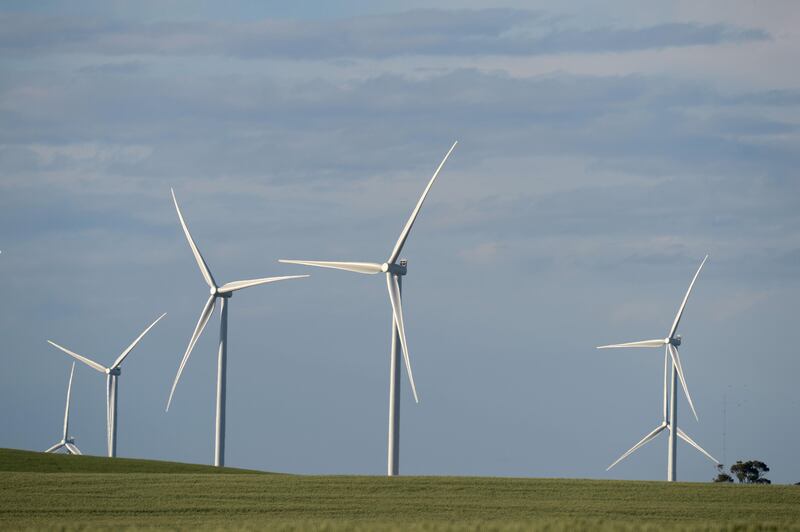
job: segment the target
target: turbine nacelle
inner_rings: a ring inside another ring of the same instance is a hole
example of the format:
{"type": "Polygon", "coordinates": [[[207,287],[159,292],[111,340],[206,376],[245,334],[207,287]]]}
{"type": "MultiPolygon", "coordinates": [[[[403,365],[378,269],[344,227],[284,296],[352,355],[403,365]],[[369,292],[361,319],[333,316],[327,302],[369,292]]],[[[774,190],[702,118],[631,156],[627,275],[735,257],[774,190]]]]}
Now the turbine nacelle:
{"type": "Polygon", "coordinates": [[[680,346],[682,341],[682,337],[680,335],[676,335],[675,337],[668,339],[666,339],[665,343],[668,343],[674,346],[680,346]]]}
{"type": "Polygon", "coordinates": [[[407,274],[407,260],[402,260],[398,263],[391,263],[393,264],[386,263],[381,264],[381,271],[384,273],[391,273],[402,276],[407,274]]]}
{"type": "Polygon", "coordinates": [[[115,376],[119,376],[121,373],[121,368],[117,367],[115,368],[107,368],[106,370],[106,374],[115,376]]]}

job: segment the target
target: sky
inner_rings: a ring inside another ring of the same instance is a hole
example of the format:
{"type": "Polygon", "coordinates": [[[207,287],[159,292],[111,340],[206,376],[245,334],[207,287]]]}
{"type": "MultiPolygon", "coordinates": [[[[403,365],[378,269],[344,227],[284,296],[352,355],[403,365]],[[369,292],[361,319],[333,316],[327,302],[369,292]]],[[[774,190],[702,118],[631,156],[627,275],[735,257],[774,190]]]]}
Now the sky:
{"type": "MultiPolygon", "coordinates": [[[[800,297],[800,79],[800,7],[794,2],[491,2],[365,2],[4,2],[0,8],[0,260],[5,302],[0,317],[0,447],[42,450],[59,440],[70,359],[45,343],[49,339],[107,365],[160,313],[168,313],[125,361],[119,383],[119,456],[208,463],[213,459],[215,347],[220,319],[215,315],[190,357],[168,414],[164,409],[172,381],[208,292],[179,226],[169,191],[173,187],[192,233],[217,281],[311,273],[310,278],[236,292],[229,305],[227,465],[301,474],[385,474],[391,313],[383,278],[279,264],[279,258],[384,262],[425,184],[453,141],[460,141],[433,188],[403,252],[409,267],[403,286],[406,329],[420,404],[402,382],[400,471],[405,474],[665,479],[667,437],[663,435],[609,471],[605,467],[661,422],[663,352],[656,350],[595,350],[601,344],[665,337],[692,275],[706,253],[710,254],[681,323],[683,367],[700,419],[695,421],[681,392],[678,425],[721,462],[756,458],[769,464],[773,482],[800,482],[796,327],[800,297]]],[[[104,378],[80,364],[75,373],[71,433],[85,454],[105,453],[104,378]]],[[[678,479],[708,482],[716,473],[712,462],[679,441],[678,479]]]]}

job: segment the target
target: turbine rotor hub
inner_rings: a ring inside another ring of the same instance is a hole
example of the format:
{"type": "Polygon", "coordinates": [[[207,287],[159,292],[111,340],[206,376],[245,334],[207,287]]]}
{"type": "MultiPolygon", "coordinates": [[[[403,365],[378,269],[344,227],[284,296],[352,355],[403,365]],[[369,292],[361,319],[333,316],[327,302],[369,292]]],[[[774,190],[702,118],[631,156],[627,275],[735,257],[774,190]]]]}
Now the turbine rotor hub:
{"type": "Polygon", "coordinates": [[[212,286],[211,288],[210,286],[210,294],[213,295],[217,295],[218,291],[217,287],[212,286]]]}
{"type": "Polygon", "coordinates": [[[384,262],[381,266],[381,271],[384,273],[392,273],[396,275],[405,275],[408,271],[408,261],[404,259],[396,263],[391,264],[384,262]]]}
{"type": "Polygon", "coordinates": [[[385,273],[389,272],[401,276],[406,275],[407,271],[407,261],[402,259],[399,263],[395,263],[391,264],[385,263],[381,265],[381,271],[385,273]]]}

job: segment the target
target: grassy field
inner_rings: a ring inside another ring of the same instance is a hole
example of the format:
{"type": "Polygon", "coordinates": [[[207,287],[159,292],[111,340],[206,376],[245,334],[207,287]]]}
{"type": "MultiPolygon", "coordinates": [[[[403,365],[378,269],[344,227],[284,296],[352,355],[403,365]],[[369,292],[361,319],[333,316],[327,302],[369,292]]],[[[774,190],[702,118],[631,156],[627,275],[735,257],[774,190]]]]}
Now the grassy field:
{"type": "Polygon", "coordinates": [[[566,530],[585,529],[638,530],[684,529],[717,530],[800,530],[800,486],[752,486],[681,483],[546,479],[522,479],[450,477],[415,477],[297,476],[153,461],[57,455],[0,449],[0,529],[48,528],[53,529],[120,528],[195,528],[355,530],[531,530],[566,530]]]}

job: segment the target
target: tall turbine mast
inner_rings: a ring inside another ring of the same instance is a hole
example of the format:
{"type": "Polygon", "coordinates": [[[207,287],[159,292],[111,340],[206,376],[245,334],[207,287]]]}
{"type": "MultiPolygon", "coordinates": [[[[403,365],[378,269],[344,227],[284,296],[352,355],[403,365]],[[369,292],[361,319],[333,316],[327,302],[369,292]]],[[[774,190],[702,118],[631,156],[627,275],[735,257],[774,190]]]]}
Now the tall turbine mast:
{"type": "Polygon", "coordinates": [[[279,262],[335,269],[370,275],[381,273],[385,274],[390,303],[392,310],[392,331],[390,365],[388,444],[387,455],[387,475],[392,476],[399,474],[400,397],[401,372],[398,351],[402,352],[403,360],[415,402],[420,402],[414,381],[405,331],[402,303],[402,277],[407,274],[407,261],[399,259],[400,255],[427,196],[441,170],[458,142],[456,140],[434,172],[401,232],[386,261],[382,263],[364,262],[343,262],[281,259],[279,262]]]}
{"type": "Polygon", "coordinates": [[[220,304],[220,329],[218,355],[215,418],[215,445],[214,466],[224,466],[225,458],[226,385],[228,304],[233,293],[244,288],[281,281],[309,277],[307,275],[283,276],[235,281],[218,286],[212,274],[191,235],[178,204],[174,191],[171,189],[173,202],[183,231],[201,274],[210,291],[210,295],[203,308],[186,350],[182,358],[170,392],[166,408],[168,412],[178,382],[195,345],[212,315],[218,299],[220,304]]]}

